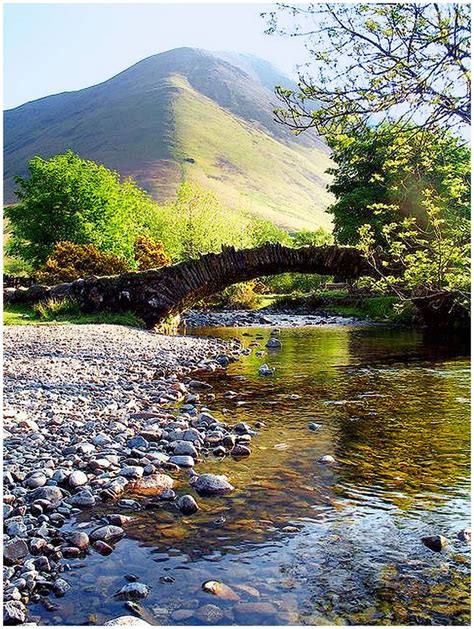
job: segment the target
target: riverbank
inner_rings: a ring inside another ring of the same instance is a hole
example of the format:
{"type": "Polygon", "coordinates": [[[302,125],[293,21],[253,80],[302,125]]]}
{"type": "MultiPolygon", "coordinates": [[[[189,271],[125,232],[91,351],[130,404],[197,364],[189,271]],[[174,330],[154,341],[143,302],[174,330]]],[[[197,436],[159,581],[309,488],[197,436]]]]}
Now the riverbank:
{"type": "MultiPolygon", "coordinates": [[[[52,598],[64,595],[70,588],[67,577],[68,561],[85,557],[90,552],[108,555],[126,534],[131,518],[120,514],[121,507],[133,508],[133,500],[141,508],[160,499],[175,502],[176,508],[188,515],[200,507],[185,490],[179,497],[172,488],[176,480],[202,494],[225,493],[234,489],[225,479],[206,475],[197,477],[193,469],[202,457],[212,452],[218,456],[247,454],[251,434],[247,426],[230,426],[214,418],[209,407],[213,401],[210,385],[189,375],[197,370],[212,372],[224,368],[230,361],[237,360],[242,348],[239,342],[187,337],[170,337],[118,326],[63,326],[24,327],[12,326],[4,329],[4,522],[6,534],[4,541],[4,622],[11,625],[40,619],[28,618],[27,603],[42,603],[47,610],[55,607],[52,598]],[[77,516],[84,510],[87,515],[85,523],[77,524],[77,516]]],[[[132,601],[138,588],[130,587],[124,595],[125,600],[132,601]]]]}

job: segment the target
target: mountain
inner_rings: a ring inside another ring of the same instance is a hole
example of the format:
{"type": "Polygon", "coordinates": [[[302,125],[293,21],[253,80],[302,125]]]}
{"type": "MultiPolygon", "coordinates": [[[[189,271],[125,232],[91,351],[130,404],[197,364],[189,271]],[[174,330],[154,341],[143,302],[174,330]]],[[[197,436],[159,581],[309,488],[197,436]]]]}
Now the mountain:
{"type": "Polygon", "coordinates": [[[272,91],[274,84],[293,85],[290,81],[267,62],[249,55],[210,52],[191,48],[179,48],[146,58],[105,82],[82,90],[45,97],[4,112],[4,186],[6,202],[15,202],[13,176],[27,174],[27,161],[35,155],[48,157],[71,148],[83,157],[91,159],[134,179],[160,201],[171,198],[182,179],[195,181],[212,190],[230,207],[245,209],[290,229],[330,227],[329,215],[324,212],[331,199],[325,188],[328,178],[324,171],[331,165],[326,146],[315,134],[309,133],[296,137],[285,127],[274,121],[272,111],[276,99],[272,91]]]}

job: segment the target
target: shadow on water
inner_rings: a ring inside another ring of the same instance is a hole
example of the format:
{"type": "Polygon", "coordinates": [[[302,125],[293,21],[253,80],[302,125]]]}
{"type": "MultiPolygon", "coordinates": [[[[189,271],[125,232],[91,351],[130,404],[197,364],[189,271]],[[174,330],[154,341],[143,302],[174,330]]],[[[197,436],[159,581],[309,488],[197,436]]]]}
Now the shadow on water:
{"type": "MultiPolygon", "coordinates": [[[[202,624],[198,609],[209,602],[221,608],[220,624],[469,624],[469,547],[457,539],[457,531],[469,525],[470,505],[469,363],[466,346],[459,340],[425,337],[421,331],[383,328],[321,327],[281,330],[282,349],[257,357],[254,353],[229,367],[228,373],[208,376],[217,398],[211,409],[227,421],[265,422],[252,443],[252,457],[243,461],[206,459],[198,470],[227,474],[238,490],[229,497],[198,499],[202,511],[185,518],[168,506],[139,513],[127,529],[127,536],[109,558],[91,554],[80,567],[73,560],[67,578],[73,586],[54,612],[39,612],[46,623],[89,624],[128,612],[113,595],[125,582],[124,575],[134,573],[152,589],[143,606],[158,624],[202,624]],[[224,601],[202,591],[203,581],[216,579],[234,588],[243,602],[258,602],[243,612],[234,601],[224,601]],[[440,533],[450,539],[448,550],[436,554],[423,546],[420,537],[440,533]],[[265,362],[276,368],[273,378],[258,377],[258,366],[265,362]],[[338,463],[324,466],[317,459],[332,454],[338,463]],[[230,388],[239,395],[231,401],[222,395],[230,388]],[[322,428],[312,433],[307,423],[316,421],[322,428]]],[[[263,350],[269,329],[201,329],[202,336],[239,337],[245,344],[259,342],[263,350]]],[[[178,491],[190,491],[185,473],[177,481],[178,491]]]]}

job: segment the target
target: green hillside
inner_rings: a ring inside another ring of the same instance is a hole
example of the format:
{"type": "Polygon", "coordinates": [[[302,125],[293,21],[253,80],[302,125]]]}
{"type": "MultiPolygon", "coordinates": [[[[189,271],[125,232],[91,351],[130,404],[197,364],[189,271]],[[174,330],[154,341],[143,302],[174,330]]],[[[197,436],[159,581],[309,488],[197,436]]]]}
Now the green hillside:
{"type": "Polygon", "coordinates": [[[297,138],[273,120],[274,95],[268,87],[285,79],[268,63],[247,55],[219,54],[188,48],[182,48],[155,55],[138,63],[103,83],[83,90],[47,97],[4,112],[4,190],[6,203],[15,202],[13,176],[26,174],[28,160],[35,155],[48,157],[71,148],[84,158],[91,159],[134,179],[160,201],[172,198],[180,181],[190,179],[212,189],[229,207],[247,209],[289,229],[329,227],[331,221],[324,211],[331,199],[325,189],[328,178],[323,172],[330,164],[327,149],[316,135],[310,134],[297,138]]]}

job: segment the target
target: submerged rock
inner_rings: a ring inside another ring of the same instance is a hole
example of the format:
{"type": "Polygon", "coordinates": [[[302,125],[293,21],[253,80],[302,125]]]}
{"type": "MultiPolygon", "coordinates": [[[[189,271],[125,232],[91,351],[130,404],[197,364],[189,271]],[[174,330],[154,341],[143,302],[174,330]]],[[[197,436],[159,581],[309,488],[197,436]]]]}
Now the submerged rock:
{"type": "Polygon", "coordinates": [[[196,611],[195,616],[202,624],[210,625],[214,625],[221,621],[224,616],[224,612],[218,607],[215,605],[209,604],[201,607],[196,611]]]}
{"type": "Polygon", "coordinates": [[[218,581],[211,580],[203,583],[202,588],[206,592],[225,600],[239,601],[241,596],[231,588],[225,584],[218,581]]]}
{"type": "Polygon", "coordinates": [[[446,548],[449,544],[448,539],[441,535],[437,535],[433,536],[428,536],[421,538],[422,543],[430,549],[436,552],[440,552],[444,548],[446,548]]]}
{"type": "Polygon", "coordinates": [[[457,536],[459,540],[465,542],[469,544],[471,543],[471,529],[469,528],[465,528],[458,532],[457,536]]]}
{"type": "Polygon", "coordinates": [[[278,349],[282,347],[282,342],[278,339],[274,337],[271,337],[266,344],[266,347],[272,349],[278,349]]]}
{"type": "Polygon", "coordinates": [[[131,600],[145,598],[148,596],[150,589],[148,585],[138,582],[133,582],[125,585],[118,591],[118,596],[122,598],[131,600]]]}
{"type": "Polygon", "coordinates": [[[106,621],[103,626],[119,626],[117,625],[126,626],[132,625],[145,626],[153,626],[148,623],[142,619],[134,616],[129,615],[125,615],[106,621]]]}
{"type": "Polygon", "coordinates": [[[197,512],[200,508],[194,498],[190,495],[183,495],[178,499],[177,504],[182,513],[186,515],[190,515],[197,512]]]}
{"type": "Polygon", "coordinates": [[[259,375],[264,376],[271,376],[275,373],[275,368],[270,368],[266,363],[262,365],[261,365],[258,370],[259,375]]]}
{"type": "Polygon", "coordinates": [[[216,475],[207,473],[198,476],[193,485],[197,492],[201,495],[224,495],[230,493],[235,490],[235,487],[229,483],[228,478],[224,475],[216,475]]]}

